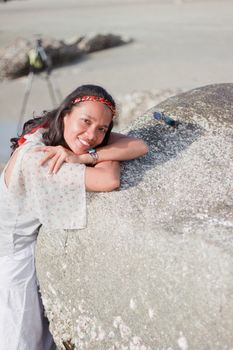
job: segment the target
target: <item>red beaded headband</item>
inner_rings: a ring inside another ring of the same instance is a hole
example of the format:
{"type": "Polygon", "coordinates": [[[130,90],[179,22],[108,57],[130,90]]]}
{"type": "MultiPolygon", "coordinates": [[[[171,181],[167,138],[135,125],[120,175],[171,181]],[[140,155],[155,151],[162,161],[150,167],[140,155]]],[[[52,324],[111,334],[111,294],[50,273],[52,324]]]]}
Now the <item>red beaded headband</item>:
{"type": "Polygon", "coordinates": [[[90,101],[98,101],[103,103],[108,106],[111,110],[114,115],[116,111],[115,108],[111,102],[101,97],[95,96],[83,96],[81,97],[77,97],[73,102],[73,104],[75,104],[79,102],[90,101]]]}

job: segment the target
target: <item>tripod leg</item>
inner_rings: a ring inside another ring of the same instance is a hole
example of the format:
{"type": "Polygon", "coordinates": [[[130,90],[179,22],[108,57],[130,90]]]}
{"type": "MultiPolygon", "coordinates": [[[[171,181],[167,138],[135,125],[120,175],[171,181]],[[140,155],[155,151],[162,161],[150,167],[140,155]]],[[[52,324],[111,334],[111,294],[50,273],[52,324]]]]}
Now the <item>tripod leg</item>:
{"type": "Polygon", "coordinates": [[[21,109],[20,113],[19,118],[17,129],[17,130],[19,133],[22,126],[24,117],[24,116],[26,109],[27,104],[30,94],[32,86],[33,79],[34,77],[34,73],[32,72],[30,72],[28,76],[28,80],[27,87],[25,92],[21,109]]]}
{"type": "Polygon", "coordinates": [[[61,102],[63,98],[60,88],[59,88],[57,83],[57,79],[55,79],[55,75],[53,73],[52,77],[50,74],[50,78],[53,82],[53,86],[55,87],[54,91],[55,90],[57,98],[60,104],[60,102],[61,102]]]}
{"type": "Polygon", "coordinates": [[[48,86],[48,88],[51,99],[52,102],[54,107],[58,106],[57,105],[56,97],[55,95],[53,86],[52,82],[50,78],[50,74],[47,74],[46,77],[47,82],[48,86]]]}

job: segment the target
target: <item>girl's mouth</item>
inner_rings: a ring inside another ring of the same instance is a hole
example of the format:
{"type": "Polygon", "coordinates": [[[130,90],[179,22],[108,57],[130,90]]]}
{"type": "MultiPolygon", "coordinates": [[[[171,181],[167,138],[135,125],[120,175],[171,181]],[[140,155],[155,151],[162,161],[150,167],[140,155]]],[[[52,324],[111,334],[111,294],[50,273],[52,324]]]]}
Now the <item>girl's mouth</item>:
{"type": "Polygon", "coordinates": [[[79,138],[80,143],[85,146],[89,148],[92,146],[88,143],[88,142],[84,140],[79,138]]]}

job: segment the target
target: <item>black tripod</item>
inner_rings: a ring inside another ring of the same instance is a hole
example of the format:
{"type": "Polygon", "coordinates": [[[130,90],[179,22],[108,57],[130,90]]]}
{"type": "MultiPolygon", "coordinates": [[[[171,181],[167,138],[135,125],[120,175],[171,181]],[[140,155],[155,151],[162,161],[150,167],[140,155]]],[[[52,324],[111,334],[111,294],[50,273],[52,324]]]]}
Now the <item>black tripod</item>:
{"type": "Polygon", "coordinates": [[[19,121],[18,124],[17,131],[20,132],[24,120],[24,116],[29,98],[32,89],[32,85],[34,78],[35,74],[40,75],[38,76],[44,77],[39,73],[45,73],[44,78],[48,88],[49,93],[52,103],[53,107],[57,106],[58,102],[62,100],[62,96],[61,92],[59,88],[55,86],[54,81],[53,83],[51,75],[52,69],[52,63],[50,57],[46,53],[42,44],[42,40],[37,38],[35,48],[30,50],[28,54],[29,62],[29,68],[28,81],[24,96],[22,105],[19,117],[19,121]],[[57,99],[56,97],[57,94],[57,99]]]}

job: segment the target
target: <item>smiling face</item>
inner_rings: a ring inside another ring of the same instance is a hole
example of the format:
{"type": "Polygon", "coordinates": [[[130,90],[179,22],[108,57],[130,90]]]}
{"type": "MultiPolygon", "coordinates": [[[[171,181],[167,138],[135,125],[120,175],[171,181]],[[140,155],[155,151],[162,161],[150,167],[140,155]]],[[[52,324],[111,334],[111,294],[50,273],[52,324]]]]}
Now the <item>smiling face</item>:
{"type": "Polygon", "coordinates": [[[104,104],[100,102],[96,101],[87,101],[78,103],[64,118],[64,138],[66,142],[69,147],[75,154],[80,155],[86,153],[89,149],[101,144],[104,138],[110,124],[112,120],[112,113],[110,109],[104,104]]]}

